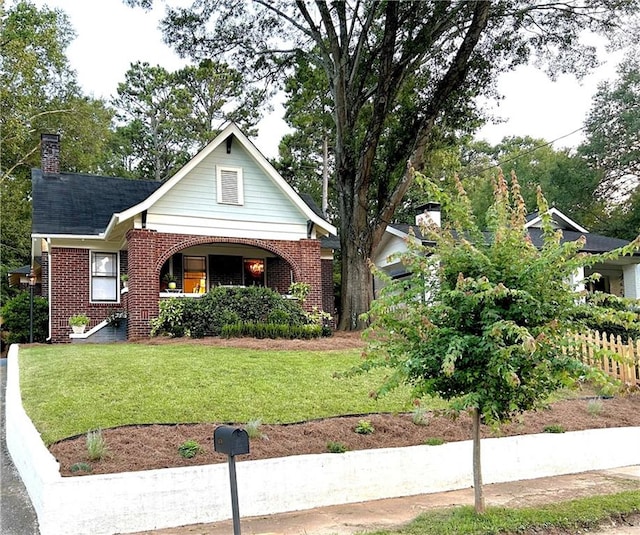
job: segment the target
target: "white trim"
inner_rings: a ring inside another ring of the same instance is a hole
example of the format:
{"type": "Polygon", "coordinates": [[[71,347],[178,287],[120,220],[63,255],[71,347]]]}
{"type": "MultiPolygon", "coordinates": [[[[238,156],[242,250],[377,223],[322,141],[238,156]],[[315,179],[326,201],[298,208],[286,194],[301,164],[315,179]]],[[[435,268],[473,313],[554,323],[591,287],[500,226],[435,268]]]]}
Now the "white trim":
{"type": "MultiPolygon", "coordinates": [[[[554,220],[561,220],[565,222],[571,229],[567,230],[574,230],[577,232],[586,233],[590,233],[587,229],[581,226],[558,210],[557,208],[553,207],[548,210],[548,212],[554,220]]],[[[535,226],[540,224],[542,220],[541,214],[525,224],[525,228],[539,228],[535,226]]]]}

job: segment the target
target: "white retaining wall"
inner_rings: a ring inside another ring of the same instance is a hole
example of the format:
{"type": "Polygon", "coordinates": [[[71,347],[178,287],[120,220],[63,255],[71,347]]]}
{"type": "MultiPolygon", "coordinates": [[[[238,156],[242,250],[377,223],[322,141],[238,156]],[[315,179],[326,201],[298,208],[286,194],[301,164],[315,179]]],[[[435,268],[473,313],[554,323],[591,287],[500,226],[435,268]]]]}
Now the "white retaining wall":
{"type": "MultiPolygon", "coordinates": [[[[19,389],[18,346],[10,347],[8,359],[6,407],[7,447],[35,506],[42,535],[101,534],[127,533],[189,524],[212,522],[232,518],[228,465],[222,464],[104,475],[94,475],[62,478],[56,461],[46,448],[22,406],[19,389]]],[[[340,454],[305,455],[256,461],[243,461],[241,456],[236,458],[240,516],[257,516],[324,506],[466,488],[472,485],[472,446],[470,440],[442,445],[357,451],[340,454]]],[[[485,483],[512,481],[640,464],[640,427],[486,439],[482,441],[483,478],[485,483]]]]}

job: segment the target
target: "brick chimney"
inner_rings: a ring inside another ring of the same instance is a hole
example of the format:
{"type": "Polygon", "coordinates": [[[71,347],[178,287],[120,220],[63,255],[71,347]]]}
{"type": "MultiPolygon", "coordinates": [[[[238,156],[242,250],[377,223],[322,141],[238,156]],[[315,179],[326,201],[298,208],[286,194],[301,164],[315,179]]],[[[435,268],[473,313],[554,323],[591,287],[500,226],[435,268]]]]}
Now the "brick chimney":
{"type": "Polygon", "coordinates": [[[43,174],[47,175],[60,173],[60,136],[57,134],[41,134],[41,165],[43,174]]]}
{"type": "Polygon", "coordinates": [[[439,203],[428,203],[423,205],[416,208],[417,214],[416,212],[415,222],[418,226],[422,220],[427,224],[434,224],[439,227],[441,224],[441,207],[439,203]]]}

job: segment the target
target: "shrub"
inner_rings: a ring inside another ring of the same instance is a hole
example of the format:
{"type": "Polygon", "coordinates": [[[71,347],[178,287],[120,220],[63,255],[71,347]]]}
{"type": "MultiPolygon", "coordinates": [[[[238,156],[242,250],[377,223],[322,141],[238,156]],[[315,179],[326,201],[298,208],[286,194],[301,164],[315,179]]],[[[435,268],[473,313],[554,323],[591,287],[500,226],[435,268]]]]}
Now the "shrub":
{"type": "Polygon", "coordinates": [[[197,441],[193,440],[188,440],[181,444],[178,448],[178,452],[182,458],[189,459],[195,457],[198,453],[202,453],[204,450],[197,441]]]}
{"type": "Polygon", "coordinates": [[[92,471],[92,467],[89,463],[83,462],[73,464],[70,468],[71,473],[81,472],[80,471],[86,472],[90,472],[92,471]]]}
{"type": "Polygon", "coordinates": [[[441,445],[445,443],[444,439],[443,439],[439,437],[430,437],[432,438],[428,438],[425,442],[425,445],[434,446],[436,446],[441,445]]]}
{"type": "Polygon", "coordinates": [[[190,300],[175,298],[168,298],[160,301],[159,306],[159,316],[151,321],[151,335],[154,336],[161,334],[166,334],[173,337],[181,337],[185,335],[185,325],[183,317],[185,309],[190,300]]]}
{"type": "Polygon", "coordinates": [[[412,422],[416,425],[425,426],[429,424],[428,416],[428,412],[425,408],[418,406],[413,409],[412,414],[412,422]]]}
{"type": "MultiPolygon", "coordinates": [[[[24,291],[7,301],[1,309],[0,314],[3,319],[3,328],[8,332],[6,340],[8,344],[17,343],[28,343],[30,335],[30,291],[24,291]]],[[[48,300],[42,297],[34,296],[33,301],[33,341],[41,343],[46,341],[48,333],[48,300]]]]}
{"type": "Polygon", "coordinates": [[[100,429],[87,432],[86,443],[87,451],[89,460],[96,461],[103,459],[108,453],[108,447],[100,429]]]}
{"type": "Polygon", "coordinates": [[[558,424],[552,424],[544,427],[543,431],[546,433],[555,433],[559,434],[565,432],[565,429],[562,425],[558,424]]]}
{"type": "Polygon", "coordinates": [[[339,442],[329,441],[327,444],[327,448],[328,452],[333,453],[343,453],[347,451],[346,447],[343,443],[339,442]]]}
{"type": "Polygon", "coordinates": [[[355,432],[359,434],[366,435],[374,433],[375,429],[370,420],[360,420],[355,428],[355,432]]]}

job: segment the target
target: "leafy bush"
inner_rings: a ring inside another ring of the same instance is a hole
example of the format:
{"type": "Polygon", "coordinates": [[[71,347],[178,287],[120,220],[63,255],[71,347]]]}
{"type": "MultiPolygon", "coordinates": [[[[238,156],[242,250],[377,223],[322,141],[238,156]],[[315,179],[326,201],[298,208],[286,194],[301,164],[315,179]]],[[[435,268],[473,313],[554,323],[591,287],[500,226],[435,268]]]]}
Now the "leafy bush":
{"type": "Polygon", "coordinates": [[[181,444],[178,448],[178,452],[182,458],[189,459],[195,457],[198,453],[202,453],[204,450],[198,442],[194,440],[188,440],[181,444]]]}
{"type": "Polygon", "coordinates": [[[342,443],[341,442],[329,441],[327,444],[327,448],[328,452],[333,453],[343,453],[347,451],[347,450],[346,446],[342,443]]]}
{"type": "Polygon", "coordinates": [[[355,428],[355,432],[359,434],[366,435],[374,433],[375,429],[370,420],[360,420],[355,428]]]}
{"type": "Polygon", "coordinates": [[[586,327],[620,337],[623,342],[627,342],[629,338],[640,339],[640,302],[636,299],[624,298],[601,292],[596,292],[588,294],[585,304],[579,308],[577,317],[586,327]]]}
{"type": "MultiPolygon", "coordinates": [[[[3,328],[8,331],[7,343],[28,343],[30,332],[30,292],[26,291],[7,301],[0,312],[4,322],[3,328]]],[[[34,296],[33,301],[33,342],[45,342],[48,334],[48,300],[42,297],[34,296]]]]}
{"type": "Polygon", "coordinates": [[[445,443],[444,439],[443,439],[439,437],[430,437],[425,441],[425,445],[434,446],[436,446],[441,445],[445,443]]]}
{"type": "Polygon", "coordinates": [[[544,427],[543,432],[548,433],[558,434],[563,433],[565,432],[565,428],[562,425],[558,424],[552,424],[544,427]]]}
{"type": "Polygon", "coordinates": [[[309,317],[298,301],[285,299],[275,291],[261,287],[216,287],[199,299],[168,298],[160,302],[159,317],[151,321],[151,336],[165,334],[173,337],[190,336],[197,339],[206,336],[253,336],[263,338],[312,338],[322,335],[322,325],[310,325],[319,315],[309,317]]]}
{"type": "Polygon", "coordinates": [[[173,337],[181,337],[187,334],[185,330],[185,325],[183,316],[185,312],[185,309],[190,300],[174,298],[160,300],[159,307],[159,316],[151,321],[151,335],[154,336],[161,334],[166,334],[173,337]]]}

